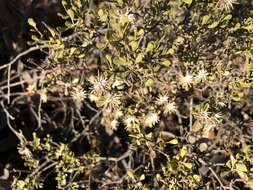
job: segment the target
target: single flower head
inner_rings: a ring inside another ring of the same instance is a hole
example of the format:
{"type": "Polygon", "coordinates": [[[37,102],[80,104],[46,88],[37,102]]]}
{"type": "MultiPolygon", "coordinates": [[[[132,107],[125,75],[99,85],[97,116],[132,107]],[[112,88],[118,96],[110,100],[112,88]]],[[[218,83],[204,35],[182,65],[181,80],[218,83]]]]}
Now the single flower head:
{"type": "Polygon", "coordinates": [[[89,80],[92,84],[93,85],[92,90],[91,94],[92,93],[96,93],[100,92],[99,93],[104,91],[106,89],[108,82],[103,76],[98,75],[96,78],[93,78],[93,77],[89,80]]]}
{"type": "Polygon", "coordinates": [[[224,10],[229,11],[233,9],[233,5],[236,4],[238,4],[238,1],[236,0],[218,0],[218,4],[220,8],[224,10]]]}
{"type": "Polygon", "coordinates": [[[134,116],[131,116],[127,117],[124,121],[124,122],[127,128],[129,128],[133,125],[137,123],[138,123],[138,119],[134,116]]]}
{"type": "Polygon", "coordinates": [[[175,103],[176,102],[169,102],[165,105],[164,109],[164,113],[165,115],[175,113],[177,112],[177,107],[175,103]]]}
{"type": "Polygon", "coordinates": [[[118,121],[115,119],[113,119],[110,123],[110,125],[111,129],[116,130],[118,125],[118,121]]]}
{"type": "Polygon", "coordinates": [[[194,78],[198,81],[202,81],[200,80],[205,81],[207,79],[208,73],[205,69],[201,69],[201,71],[200,69],[196,77],[194,78]]]}
{"type": "Polygon", "coordinates": [[[86,93],[81,87],[74,87],[72,92],[71,93],[72,98],[76,101],[78,102],[82,102],[86,97],[87,94],[86,93]]]}
{"type": "Polygon", "coordinates": [[[121,103],[121,101],[120,96],[110,93],[109,92],[106,96],[104,103],[104,108],[106,109],[113,110],[117,108],[118,108],[121,103]]]}
{"type": "Polygon", "coordinates": [[[166,95],[159,95],[159,97],[158,97],[156,102],[157,102],[158,105],[165,105],[168,101],[169,97],[166,95]]]}
{"type": "Polygon", "coordinates": [[[144,122],[146,126],[150,127],[154,126],[158,121],[159,123],[159,117],[157,113],[150,113],[146,115],[145,120],[144,122]]]}
{"type": "Polygon", "coordinates": [[[199,115],[199,119],[203,120],[201,121],[209,119],[210,114],[211,113],[204,110],[203,110],[201,111],[200,111],[199,115]]]}
{"type": "Polygon", "coordinates": [[[179,83],[182,87],[183,88],[186,90],[188,90],[191,85],[193,82],[193,76],[189,74],[183,75],[181,74],[179,77],[179,83]]]}

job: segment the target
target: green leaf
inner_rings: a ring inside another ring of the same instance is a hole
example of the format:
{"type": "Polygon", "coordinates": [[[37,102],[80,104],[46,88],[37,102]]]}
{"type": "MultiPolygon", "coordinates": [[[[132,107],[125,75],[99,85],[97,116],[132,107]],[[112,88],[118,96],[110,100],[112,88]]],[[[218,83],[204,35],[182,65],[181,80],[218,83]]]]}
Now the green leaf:
{"type": "Polygon", "coordinates": [[[205,15],[202,19],[202,25],[207,24],[208,21],[210,17],[209,15],[205,15]]]}
{"type": "Polygon", "coordinates": [[[141,181],[145,180],[145,176],[146,175],[142,174],[139,179],[141,181]]]}
{"type": "Polygon", "coordinates": [[[138,54],[135,60],[135,63],[140,63],[143,59],[143,55],[142,54],[138,54]]]}
{"type": "Polygon", "coordinates": [[[194,174],[193,177],[193,179],[197,182],[195,183],[200,183],[201,179],[201,176],[199,175],[194,174]]]}
{"type": "Polygon", "coordinates": [[[175,52],[176,51],[172,48],[170,48],[167,52],[167,54],[173,55],[175,52]]]}
{"type": "Polygon", "coordinates": [[[244,93],[242,92],[234,92],[231,96],[232,100],[237,101],[237,102],[241,100],[241,99],[244,95],[244,93]]]}
{"type": "Polygon", "coordinates": [[[78,8],[81,8],[82,7],[82,3],[81,0],[76,0],[76,4],[78,8]]]}
{"type": "Polygon", "coordinates": [[[126,59],[122,58],[124,57],[119,57],[114,59],[113,60],[114,64],[119,65],[123,65],[127,62],[126,59]]]}
{"type": "Polygon", "coordinates": [[[99,17],[102,17],[104,14],[103,10],[101,9],[99,9],[98,14],[99,17]]]}
{"type": "Polygon", "coordinates": [[[128,44],[130,45],[132,50],[135,51],[137,48],[137,42],[136,41],[132,41],[128,44]]]}
{"type": "Polygon", "coordinates": [[[150,134],[149,132],[146,136],[147,139],[151,139],[153,134],[152,131],[150,134]]]}
{"type": "Polygon", "coordinates": [[[178,144],[178,140],[177,139],[173,139],[171,140],[167,143],[175,145],[178,144]]]}
{"type": "Polygon", "coordinates": [[[33,18],[29,18],[28,20],[28,24],[34,28],[37,29],[36,23],[33,18]]]}
{"type": "Polygon", "coordinates": [[[236,30],[241,28],[241,24],[239,23],[238,22],[235,26],[235,28],[236,30]]]}
{"type": "Polygon", "coordinates": [[[192,0],[182,0],[183,2],[189,5],[192,3],[192,0]]]}
{"type": "Polygon", "coordinates": [[[211,23],[213,24],[208,25],[208,28],[211,29],[216,28],[219,24],[220,23],[216,21],[216,22],[211,23]]]}
{"type": "Polygon", "coordinates": [[[178,36],[175,41],[176,44],[180,44],[184,42],[184,38],[180,36],[178,36]]]}
{"type": "Polygon", "coordinates": [[[31,37],[32,40],[39,42],[40,40],[37,36],[33,35],[31,37]]]}
{"type": "Polygon", "coordinates": [[[246,182],[246,186],[251,189],[253,189],[253,180],[251,179],[246,182]]]}
{"type": "Polygon", "coordinates": [[[231,13],[230,15],[229,13],[227,16],[223,18],[224,22],[226,20],[230,20],[232,17],[231,13]]]}
{"type": "Polygon", "coordinates": [[[179,155],[180,155],[181,158],[183,158],[187,155],[188,151],[187,150],[184,146],[180,151],[179,155]]]}
{"type": "Polygon", "coordinates": [[[73,27],[72,26],[72,23],[71,22],[67,20],[65,23],[65,26],[69,28],[73,27]]]}
{"type": "Polygon", "coordinates": [[[106,54],[108,55],[105,56],[109,63],[112,64],[112,59],[111,55],[106,54]]]}
{"type": "Polygon", "coordinates": [[[253,30],[253,25],[249,25],[247,26],[242,26],[241,28],[248,30],[248,31],[253,30]]]}
{"type": "Polygon", "coordinates": [[[245,164],[241,163],[237,163],[236,166],[236,170],[242,172],[246,172],[244,173],[248,172],[248,170],[245,164]]]}
{"type": "Polygon", "coordinates": [[[184,166],[189,169],[192,169],[192,165],[193,167],[192,163],[183,163],[184,166]]]}
{"type": "Polygon", "coordinates": [[[149,42],[145,51],[146,53],[153,50],[155,47],[154,43],[153,42],[149,42]]]}
{"type": "Polygon", "coordinates": [[[237,161],[236,159],[235,161],[235,159],[232,155],[230,159],[226,164],[226,166],[231,169],[233,169],[237,161]]]}
{"type": "Polygon", "coordinates": [[[143,36],[145,32],[144,31],[143,29],[140,29],[137,34],[139,36],[143,36]]]}
{"type": "Polygon", "coordinates": [[[116,31],[119,37],[122,38],[124,34],[122,29],[119,23],[112,23],[112,26],[116,31]]]}
{"type": "Polygon", "coordinates": [[[72,22],[73,22],[74,18],[74,11],[72,9],[69,9],[68,8],[67,13],[69,16],[72,22]]]}
{"type": "Polygon", "coordinates": [[[73,55],[73,54],[77,49],[78,48],[72,47],[70,49],[70,56],[73,55]]]}
{"type": "Polygon", "coordinates": [[[117,0],[117,2],[119,5],[123,5],[123,0],[117,0]]]}
{"type": "Polygon", "coordinates": [[[148,79],[145,83],[146,88],[147,87],[151,87],[152,86],[154,82],[153,79],[148,79]]]}
{"type": "Polygon", "coordinates": [[[167,67],[171,65],[171,62],[169,60],[165,60],[161,63],[162,65],[167,67]]]}
{"type": "Polygon", "coordinates": [[[134,174],[132,170],[131,169],[127,171],[127,175],[131,178],[134,178],[134,174]]]}
{"type": "Polygon", "coordinates": [[[68,4],[66,0],[62,0],[61,2],[64,7],[66,7],[68,4]]]}
{"type": "Polygon", "coordinates": [[[103,9],[99,9],[98,13],[98,17],[99,16],[101,21],[104,22],[107,20],[107,16],[104,12],[103,9]]]}

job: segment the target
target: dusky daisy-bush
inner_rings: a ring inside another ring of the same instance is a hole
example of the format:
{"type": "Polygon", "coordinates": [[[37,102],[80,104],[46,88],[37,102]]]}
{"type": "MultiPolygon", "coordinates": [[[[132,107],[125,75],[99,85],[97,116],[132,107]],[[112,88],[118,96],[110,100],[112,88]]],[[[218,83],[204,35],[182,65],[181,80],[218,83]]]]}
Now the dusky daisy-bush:
{"type": "MultiPolygon", "coordinates": [[[[152,0],[148,1],[138,0],[116,0],[99,2],[91,0],[61,0],[67,14],[61,16],[65,23],[64,27],[48,28],[51,37],[44,37],[30,20],[34,33],[32,37],[34,44],[48,47],[48,53],[41,66],[44,70],[44,77],[38,88],[47,91],[47,104],[54,99],[59,100],[56,105],[67,110],[61,111],[65,117],[64,122],[49,122],[49,117],[58,118],[53,115],[42,114],[43,126],[51,124],[63,131],[63,135],[68,134],[66,142],[74,142],[78,139],[86,139],[89,149],[84,155],[77,158],[66,148],[63,149],[70,158],[58,158],[53,161],[59,189],[84,188],[93,188],[152,189],[180,189],[203,188],[207,189],[248,187],[252,187],[252,143],[252,138],[248,137],[249,129],[244,130],[234,111],[236,105],[242,109],[245,97],[252,97],[252,60],[253,28],[252,11],[253,5],[250,0],[235,1],[223,0],[192,0],[152,0]],[[237,14],[238,9],[233,9],[235,3],[244,10],[244,15],[237,14]],[[86,171],[71,170],[71,164],[75,167],[80,164],[86,171]],[[242,140],[238,140],[234,130],[240,131],[242,140]],[[96,156],[96,161],[91,161],[89,154],[96,156]],[[100,138],[109,136],[108,142],[100,138]],[[100,136],[101,131],[105,131],[106,135],[100,136]],[[224,10],[217,9],[217,4],[224,10]],[[64,163],[68,169],[64,171],[64,163]],[[102,152],[100,147],[106,147],[102,152]],[[59,168],[57,161],[61,161],[59,168]]],[[[43,145],[31,153],[38,156],[42,151],[46,161],[50,157],[50,146],[43,145]]],[[[60,149],[60,145],[49,144],[56,150],[60,149]]],[[[31,173],[39,171],[35,168],[30,168],[31,173]]],[[[28,183],[30,178],[24,178],[24,183],[28,183]]],[[[18,180],[15,187],[22,181],[18,180]]]]}

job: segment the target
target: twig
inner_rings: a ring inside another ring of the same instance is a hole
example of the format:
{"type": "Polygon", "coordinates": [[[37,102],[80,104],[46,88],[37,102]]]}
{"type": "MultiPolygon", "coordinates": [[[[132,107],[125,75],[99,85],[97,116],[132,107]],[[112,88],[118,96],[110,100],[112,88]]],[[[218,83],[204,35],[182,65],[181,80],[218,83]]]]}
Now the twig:
{"type": "MultiPolygon", "coordinates": [[[[108,182],[104,182],[105,183],[99,188],[102,188],[106,186],[114,184],[118,184],[122,183],[125,178],[127,178],[128,174],[126,172],[120,179],[113,181],[108,182]]],[[[133,169],[133,173],[137,172],[139,169],[143,168],[143,165],[138,166],[137,168],[133,169]]],[[[97,181],[99,182],[103,182],[103,181],[97,181]]],[[[94,180],[96,181],[98,180],[94,180]]]]}
{"type": "Polygon", "coordinates": [[[11,68],[11,64],[9,64],[8,67],[7,82],[7,88],[8,86],[7,91],[7,101],[9,105],[10,103],[10,82],[11,68]]]}
{"type": "Polygon", "coordinates": [[[129,150],[124,153],[124,154],[117,158],[113,157],[105,158],[107,157],[101,157],[98,159],[102,160],[106,160],[116,162],[118,162],[128,157],[132,154],[132,150],[129,150]]]}
{"type": "Polygon", "coordinates": [[[41,114],[42,98],[40,94],[39,99],[38,112],[38,128],[41,129],[42,127],[41,114]]]}
{"type": "Polygon", "coordinates": [[[9,167],[11,166],[8,164],[7,163],[3,170],[3,175],[0,176],[0,179],[3,180],[7,180],[9,178],[10,174],[9,167]]]}
{"type": "Polygon", "coordinates": [[[188,119],[190,119],[189,123],[190,127],[190,131],[192,131],[193,117],[192,119],[193,105],[193,99],[191,96],[190,103],[190,118],[188,119]]]}
{"type": "Polygon", "coordinates": [[[0,70],[1,70],[8,67],[13,64],[22,57],[34,51],[42,49],[47,48],[50,46],[48,45],[45,45],[41,46],[35,46],[30,48],[23,52],[22,52],[19,54],[13,59],[8,63],[4,65],[0,66],[0,70]]]}
{"type": "Polygon", "coordinates": [[[55,166],[56,164],[57,166],[57,162],[54,162],[49,165],[43,168],[39,168],[41,169],[37,171],[39,173],[35,174],[37,173],[34,174],[39,175],[42,173],[55,166]]]}
{"type": "Polygon", "coordinates": [[[96,121],[96,118],[97,120],[102,112],[102,110],[101,110],[97,112],[91,119],[86,127],[86,128],[83,129],[82,132],[75,136],[76,137],[72,139],[71,142],[75,142],[77,140],[82,136],[85,135],[85,134],[89,128],[93,123],[94,122],[96,121]]]}
{"type": "MultiPolygon", "coordinates": [[[[12,87],[13,87],[27,83],[29,83],[25,80],[21,80],[21,81],[10,84],[10,80],[7,81],[8,84],[5,86],[0,87],[0,90],[3,90],[7,88],[8,89],[12,87]]],[[[39,81],[37,80],[41,79],[43,79],[41,78],[43,77],[39,76],[37,77],[33,79],[32,78],[33,82],[39,81]]]]}
{"type": "Polygon", "coordinates": [[[208,168],[216,179],[219,183],[222,189],[225,189],[234,190],[228,187],[224,186],[222,182],[214,170],[210,167],[208,167],[208,168]]]}
{"type": "Polygon", "coordinates": [[[17,137],[21,143],[24,143],[25,142],[25,138],[22,134],[21,132],[17,132],[11,125],[10,123],[10,119],[13,120],[14,120],[14,117],[9,113],[5,107],[4,108],[3,102],[1,102],[1,106],[2,106],[4,113],[5,111],[6,116],[7,124],[10,129],[17,137]]]}
{"type": "Polygon", "coordinates": [[[7,101],[9,105],[10,103],[10,84],[11,72],[11,68],[12,64],[13,64],[22,57],[30,53],[31,52],[41,49],[49,47],[48,45],[43,45],[45,46],[38,46],[32,47],[25,51],[19,54],[13,59],[8,63],[2,66],[0,66],[0,70],[6,68],[6,67],[8,68],[7,79],[7,101]]]}

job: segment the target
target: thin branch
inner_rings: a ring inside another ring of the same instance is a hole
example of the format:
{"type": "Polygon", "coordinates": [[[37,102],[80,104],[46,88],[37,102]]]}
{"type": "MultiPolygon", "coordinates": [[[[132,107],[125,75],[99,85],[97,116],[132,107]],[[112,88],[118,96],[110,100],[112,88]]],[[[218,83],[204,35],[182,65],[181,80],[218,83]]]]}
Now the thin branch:
{"type": "Polygon", "coordinates": [[[118,162],[128,157],[132,154],[132,150],[129,149],[129,150],[124,153],[124,154],[117,158],[113,157],[105,158],[107,157],[101,157],[98,159],[102,160],[106,160],[114,162],[118,162]]]}
{"type": "MultiPolygon", "coordinates": [[[[9,79],[7,83],[9,83],[5,86],[0,87],[0,90],[3,90],[8,89],[12,87],[18,86],[29,82],[25,81],[27,80],[21,80],[21,81],[10,84],[10,80],[9,79]]],[[[37,82],[40,78],[41,79],[43,78],[40,76],[38,76],[33,79],[32,80],[33,82],[37,82]]]]}
{"type": "Polygon", "coordinates": [[[6,67],[8,68],[7,79],[7,101],[9,105],[10,103],[10,86],[11,70],[11,66],[18,60],[22,57],[30,53],[31,52],[41,49],[49,47],[48,45],[43,45],[45,46],[38,46],[32,47],[25,51],[19,54],[13,59],[8,63],[2,66],[0,66],[0,70],[6,68],[6,67]]]}
{"type": "Polygon", "coordinates": [[[21,143],[27,142],[26,141],[26,140],[22,133],[21,132],[17,132],[11,125],[10,123],[10,119],[13,120],[14,120],[14,117],[9,113],[5,107],[4,108],[3,102],[1,102],[1,106],[2,106],[4,113],[5,111],[6,116],[7,124],[11,131],[16,135],[20,142],[21,143]]]}
{"type": "Polygon", "coordinates": [[[193,117],[192,119],[193,105],[193,99],[191,96],[190,103],[190,118],[188,119],[190,119],[189,123],[190,127],[190,131],[192,131],[193,117]]]}
{"type": "Polygon", "coordinates": [[[225,189],[234,190],[229,187],[225,186],[224,185],[221,180],[216,173],[211,167],[208,167],[211,172],[216,179],[219,183],[222,189],[225,189]]]}
{"type": "Polygon", "coordinates": [[[18,60],[24,56],[34,51],[42,49],[47,48],[50,46],[48,45],[44,45],[42,46],[35,46],[30,48],[23,52],[22,52],[19,54],[13,59],[8,63],[4,65],[0,66],[0,70],[1,70],[8,67],[13,64],[18,60]]]}
{"type": "Polygon", "coordinates": [[[8,65],[8,70],[7,83],[7,88],[8,86],[7,91],[7,100],[9,105],[10,103],[10,82],[11,68],[11,64],[8,65]]]}

